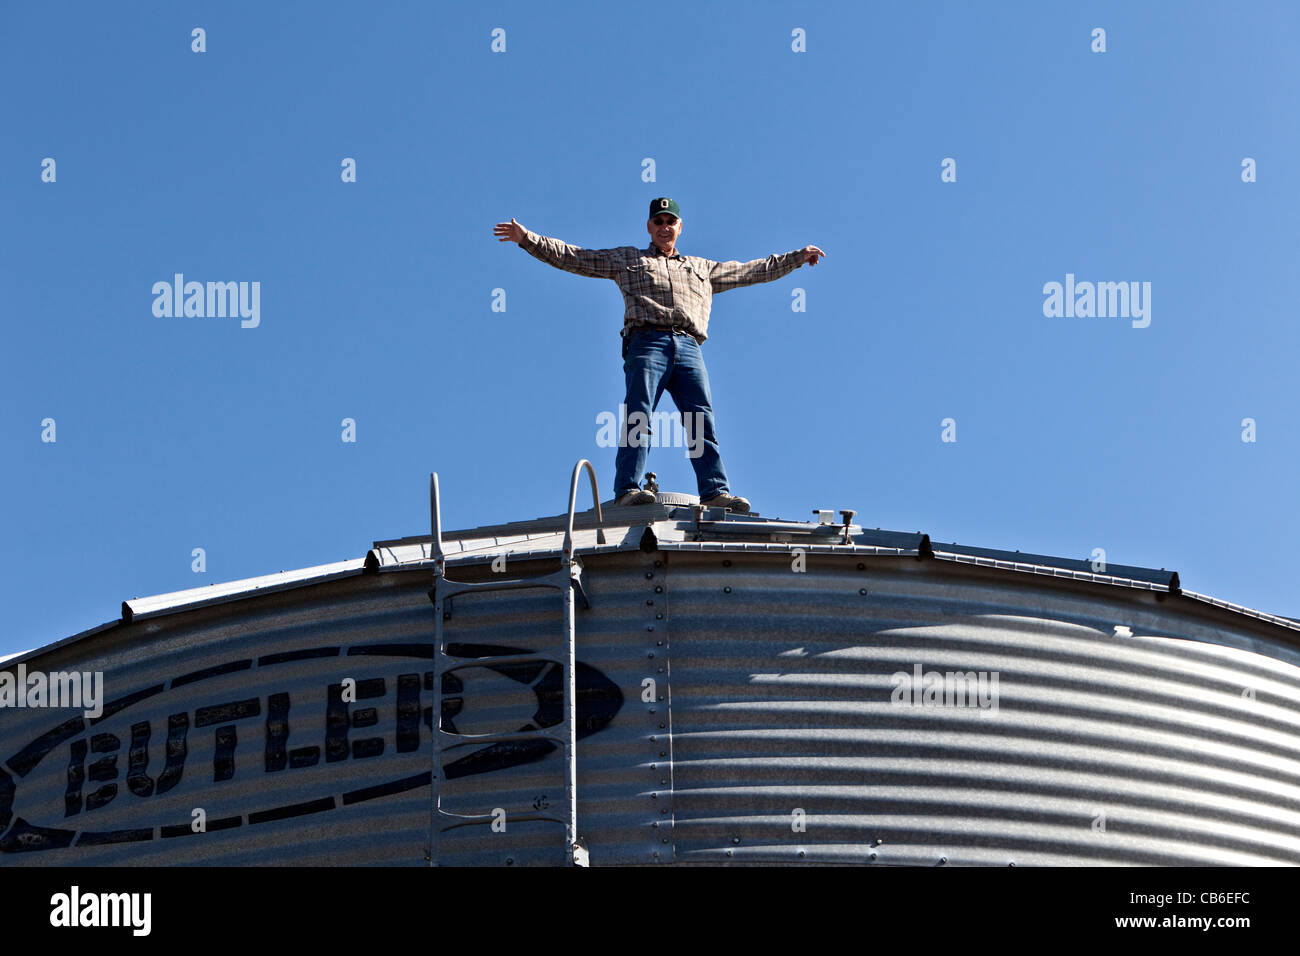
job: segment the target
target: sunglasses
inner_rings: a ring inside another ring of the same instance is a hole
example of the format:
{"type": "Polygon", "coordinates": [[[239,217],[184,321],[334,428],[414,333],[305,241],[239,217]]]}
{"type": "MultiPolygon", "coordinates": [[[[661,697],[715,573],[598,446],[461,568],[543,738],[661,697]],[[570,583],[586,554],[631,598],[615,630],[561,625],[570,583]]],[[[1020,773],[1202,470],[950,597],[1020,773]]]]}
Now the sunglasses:
{"type": "Polygon", "coordinates": [[[663,217],[657,217],[651,221],[654,225],[659,226],[670,225],[674,224],[678,221],[676,217],[670,217],[666,219],[663,217]]]}

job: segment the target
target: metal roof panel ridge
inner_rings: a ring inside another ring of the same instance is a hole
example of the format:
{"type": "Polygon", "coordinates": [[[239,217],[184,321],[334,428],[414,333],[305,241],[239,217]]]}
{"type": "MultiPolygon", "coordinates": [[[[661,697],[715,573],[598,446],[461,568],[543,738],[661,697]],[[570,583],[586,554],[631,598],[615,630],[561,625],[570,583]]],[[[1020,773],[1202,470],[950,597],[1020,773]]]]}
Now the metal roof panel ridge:
{"type": "MultiPolygon", "coordinates": [[[[833,554],[939,560],[987,567],[1011,573],[1031,572],[1108,585],[1152,589],[1298,631],[1300,622],[1182,589],[1177,571],[931,541],[930,534],[864,527],[851,522],[856,512],[840,510],[841,521],[832,520],[832,510],[814,509],[817,520],[805,521],[703,508],[694,496],[661,491],[655,503],[638,506],[616,506],[612,501],[602,503],[603,521],[598,521],[595,508],[573,512],[574,546],[578,553],[595,554],[629,550],[702,551],[770,553],[802,548],[833,554]]],[[[318,583],[335,578],[369,572],[417,569],[433,561],[431,533],[375,542],[366,557],[122,601],[121,623],[318,583]]],[[[516,558],[544,558],[560,553],[568,513],[442,532],[446,560],[455,563],[479,563],[502,551],[516,558]]],[[[44,647],[66,643],[117,625],[116,620],[44,647]]]]}

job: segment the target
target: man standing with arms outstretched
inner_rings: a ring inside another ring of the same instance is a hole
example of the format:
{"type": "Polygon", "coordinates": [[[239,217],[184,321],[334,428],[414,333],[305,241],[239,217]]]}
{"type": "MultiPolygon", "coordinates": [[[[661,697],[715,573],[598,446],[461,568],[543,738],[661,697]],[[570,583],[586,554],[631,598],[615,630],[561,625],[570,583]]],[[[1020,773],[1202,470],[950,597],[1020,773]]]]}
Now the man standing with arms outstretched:
{"type": "Polygon", "coordinates": [[[515,221],[497,223],[493,233],[503,241],[514,241],[534,257],[553,266],[579,275],[615,280],[625,299],[623,350],[626,392],[616,463],[615,503],[622,506],[653,503],[654,493],[640,489],[648,452],[648,435],[628,435],[631,421],[649,422],[664,390],[668,390],[686,427],[701,503],[711,507],[724,507],[744,514],[751,509],[748,500],[730,493],[716,437],[707,372],[699,346],[706,340],[712,294],[780,278],[807,262],[814,267],[825,253],[815,246],[747,262],[717,262],[676,252],[676,243],[683,229],[678,203],[665,196],[651,201],[647,229],[652,241],[644,250],[629,246],[591,251],[531,232],[515,221]]]}

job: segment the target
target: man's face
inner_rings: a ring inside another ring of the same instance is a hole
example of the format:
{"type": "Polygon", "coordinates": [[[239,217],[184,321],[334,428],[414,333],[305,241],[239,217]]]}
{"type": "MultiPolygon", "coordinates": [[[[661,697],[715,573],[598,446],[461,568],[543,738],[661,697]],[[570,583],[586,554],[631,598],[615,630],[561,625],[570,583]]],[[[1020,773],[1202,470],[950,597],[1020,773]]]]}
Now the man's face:
{"type": "Polygon", "coordinates": [[[647,228],[650,235],[655,244],[662,250],[674,249],[676,241],[682,230],[682,224],[681,220],[670,214],[665,213],[657,215],[648,221],[647,228]]]}

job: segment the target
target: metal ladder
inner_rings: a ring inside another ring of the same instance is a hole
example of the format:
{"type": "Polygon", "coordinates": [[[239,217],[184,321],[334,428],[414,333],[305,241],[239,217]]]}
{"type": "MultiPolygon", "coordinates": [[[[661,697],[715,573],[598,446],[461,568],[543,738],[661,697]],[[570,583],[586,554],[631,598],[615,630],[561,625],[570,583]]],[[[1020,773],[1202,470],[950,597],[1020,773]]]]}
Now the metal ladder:
{"type": "Polygon", "coordinates": [[[540,813],[528,815],[520,821],[543,820],[564,824],[567,859],[570,865],[587,866],[588,854],[577,832],[576,696],[575,618],[574,589],[581,593],[585,606],[590,607],[581,580],[582,566],[574,553],[572,537],[577,489],[581,470],[587,468],[597,519],[597,542],[606,544],[596,478],[591,462],[583,458],[574,467],[570,484],[567,520],[559,570],[539,576],[501,581],[459,582],[446,578],[446,561],[442,546],[437,472],[430,475],[430,501],[435,584],[428,594],[435,605],[432,730],[433,750],[430,866],[437,866],[442,833],[460,826],[488,823],[495,819],[492,814],[456,814],[442,808],[443,787],[446,782],[444,753],[462,748],[512,741],[547,739],[563,747],[566,774],[563,818],[540,813]],[[468,657],[449,655],[444,638],[444,612],[447,600],[458,593],[551,587],[560,591],[563,602],[563,624],[567,647],[563,678],[563,721],[552,728],[511,733],[465,734],[446,731],[442,725],[443,676],[459,668],[549,661],[537,653],[468,657]]]}

